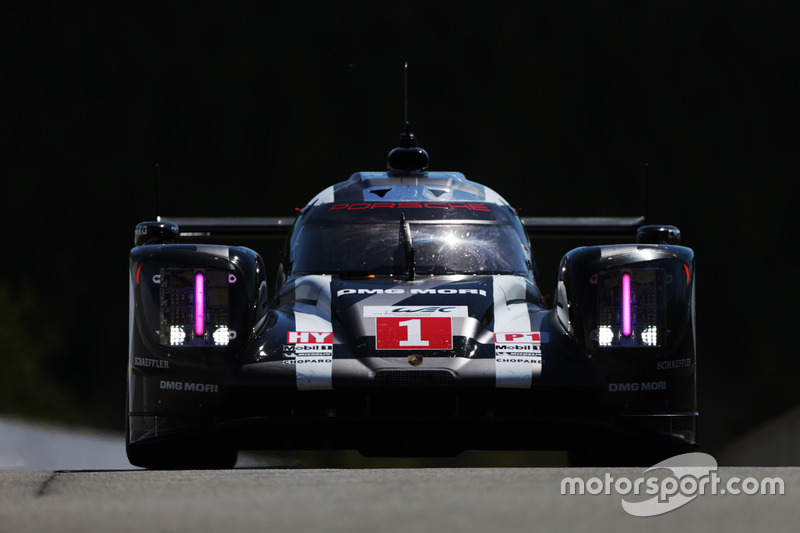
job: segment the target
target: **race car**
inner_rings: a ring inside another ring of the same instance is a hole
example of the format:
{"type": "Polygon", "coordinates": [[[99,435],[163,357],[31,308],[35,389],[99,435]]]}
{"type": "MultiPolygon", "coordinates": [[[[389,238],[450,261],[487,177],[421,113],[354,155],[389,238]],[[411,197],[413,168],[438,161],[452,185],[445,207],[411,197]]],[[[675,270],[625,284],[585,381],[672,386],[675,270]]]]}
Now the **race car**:
{"type": "Polygon", "coordinates": [[[386,172],[359,172],[319,193],[291,220],[275,218],[207,219],[162,219],[137,225],[130,260],[130,329],[125,447],[131,464],[148,468],[227,468],[236,464],[238,450],[357,450],[369,456],[443,456],[467,450],[568,450],[575,464],[651,464],[666,457],[696,449],[694,251],[680,245],[680,232],[673,226],[644,225],[641,217],[605,219],[525,219],[494,190],[466,179],[461,173],[428,171],[428,156],[407,129],[399,146],[390,152],[386,172]],[[579,232],[627,231],[627,244],[581,246],[568,252],[560,262],[551,303],[542,296],[532,246],[538,231],[579,232]],[[286,237],[282,257],[271,291],[263,256],[238,242],[250,237],[286,237]]]}

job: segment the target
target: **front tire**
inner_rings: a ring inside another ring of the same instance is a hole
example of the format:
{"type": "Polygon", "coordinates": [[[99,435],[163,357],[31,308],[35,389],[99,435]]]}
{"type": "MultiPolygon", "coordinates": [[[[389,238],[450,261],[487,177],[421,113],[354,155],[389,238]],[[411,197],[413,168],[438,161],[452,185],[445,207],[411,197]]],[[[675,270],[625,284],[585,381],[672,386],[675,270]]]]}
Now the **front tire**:
{"type": "Polygon", "coordinates": [[[198,447],[195,443],[188,443],[184,446],[178,446],[172,443],[168,446],[152,443],[127,443],[126,448],[127,455],[131,464],[148,469],[166,470],[187,469],[230,469],[234,467],[238,458],[238,453],[236,449],[219,445],[198,447]]]}
{"type": "Polygon", "coordinates": [[[649,467],[676,455],[696,451],[696,446],[676,447],[621,446],[615,447],[579,448],[568,451],[568,459],[570,466],[577,467],[649,467]]]}

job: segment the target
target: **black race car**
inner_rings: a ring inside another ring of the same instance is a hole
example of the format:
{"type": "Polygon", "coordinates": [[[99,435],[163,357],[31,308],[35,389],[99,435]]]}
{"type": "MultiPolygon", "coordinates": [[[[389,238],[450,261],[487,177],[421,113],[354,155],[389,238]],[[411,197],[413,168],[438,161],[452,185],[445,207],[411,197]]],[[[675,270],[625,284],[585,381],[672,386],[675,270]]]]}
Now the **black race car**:
{"type": "Polygon", "coordinates": [[[575,463],[649,463],[695,449],[696,402],[695,389],[694,257],[673,226],[642,226],[643,219],[522,219],[500,195],[456,172],[429,172],[427,156],[407,130],[389,157],[388,172],[360,172],[316,195],[294,219],[178,219],[139,223],[130,257],[130,331],[126,445],[130,463],[148,468],[231,467],[239,449],[356,449],[368,455],[453,455],[465,450],[568,449],[575,463]],[[562,258],[551,306],[540,293],[528,233],[576,230],[628,229],[635,243],[577,247],[562,258]],[[237,239],[287,234],[272,298],[269,294],[263,257],[248,247],[206,243],[221,238],[237,239]]]}

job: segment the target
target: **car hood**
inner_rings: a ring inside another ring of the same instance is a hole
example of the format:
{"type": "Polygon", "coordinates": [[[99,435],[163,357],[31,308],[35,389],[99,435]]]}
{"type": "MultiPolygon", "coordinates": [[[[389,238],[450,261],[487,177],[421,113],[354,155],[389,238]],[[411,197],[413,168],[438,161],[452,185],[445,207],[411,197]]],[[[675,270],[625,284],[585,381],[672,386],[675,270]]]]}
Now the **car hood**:
{"type": "Polygon", "coordinates": [[[531,329],[527,304],[535,303],[539,293],[531,281],[520,276],[500,275],[477,276],[473,275],[431,277],[410,281],[390,278],[342,279],[334,276],[314,275],[295,279],[284,287],[280,296],[280,307],[294,317],[293,331],[295,342],[304,342],[303,332],[331,332],[339,355],[349,352],[354,356],[367,355],[383,350],[410,351],[426,350],[430,352],[443,351],[450,355],[458,355],[472,343],[490,344],[494,342],[493,333],[505,329],[509,331],[527,331],[531,329]],[[510,325],[501,325],[497,319],[498,314],[505,316],[504,321],[509,322],[509,311],[512,307],[515,312],[510,325]]]}

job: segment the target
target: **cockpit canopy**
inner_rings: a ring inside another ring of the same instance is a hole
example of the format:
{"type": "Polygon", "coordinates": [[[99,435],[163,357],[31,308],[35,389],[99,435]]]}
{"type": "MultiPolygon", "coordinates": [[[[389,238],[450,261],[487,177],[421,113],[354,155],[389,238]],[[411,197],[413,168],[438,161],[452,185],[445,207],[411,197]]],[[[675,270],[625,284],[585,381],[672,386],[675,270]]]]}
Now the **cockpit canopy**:
{"type": "Polygon", "coordinates": [[[324,203],[308,207],[298,220],[288,244],[288,275],[321,274],[356,275],[404,275],[413,270],[420,276],[455,274],[498,274],[531,275],[531,260],[527,237],[516,215],[508,206],[485,202],[361,202],[357,203],[324,203]]]}

